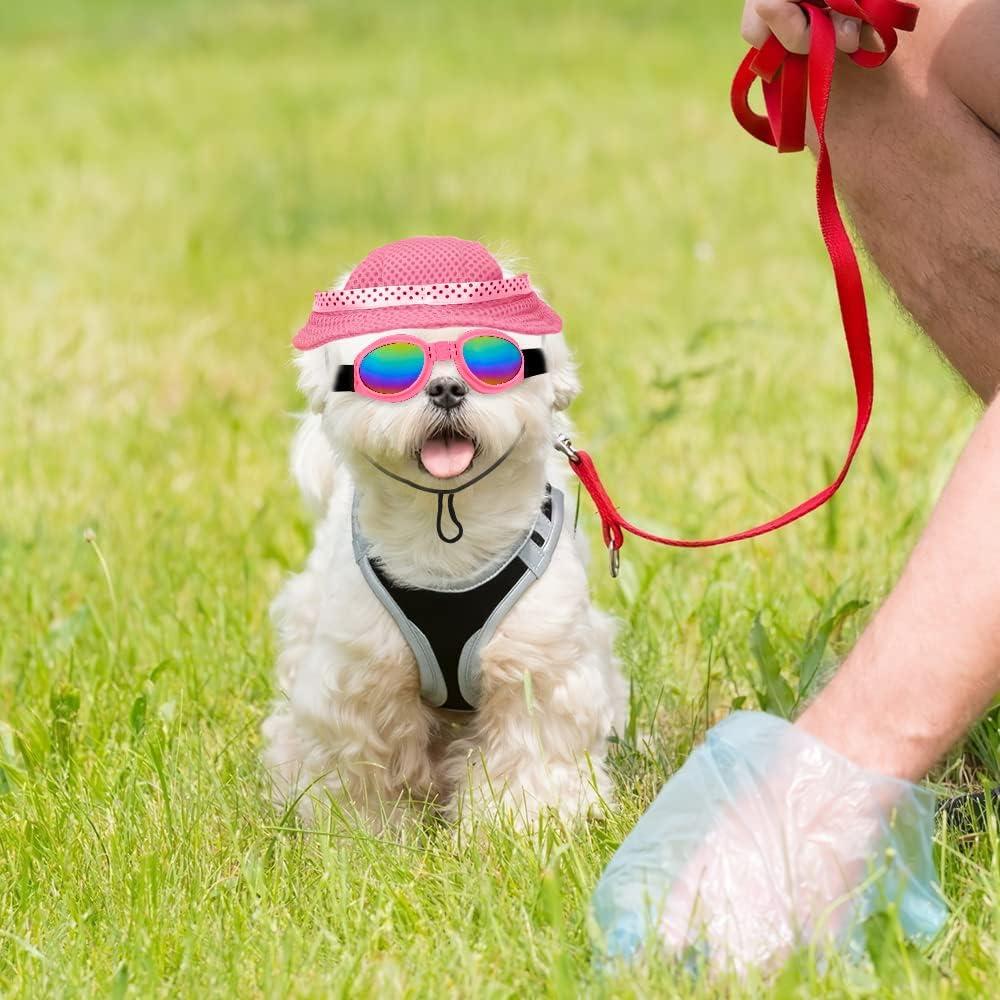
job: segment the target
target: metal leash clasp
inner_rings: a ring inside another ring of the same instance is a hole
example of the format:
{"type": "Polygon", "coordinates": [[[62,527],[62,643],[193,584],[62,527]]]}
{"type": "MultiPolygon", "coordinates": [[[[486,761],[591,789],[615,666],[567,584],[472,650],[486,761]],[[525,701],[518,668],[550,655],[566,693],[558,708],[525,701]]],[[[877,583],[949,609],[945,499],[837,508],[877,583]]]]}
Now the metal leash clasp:
{"type": "Polygon", "coordinates": [[[554,447],[568,458],[572,462],[577,464],[580,460],[577,451],[575,450],[569,437],[564,434],[560,434],[555,438],[554,447]]]}
{"type": "Polygon", "coordinates": [[[620,548],[615,545],[614,538],[608,544],[609,559],[610,567],[610,574],[613,579],[619,577],[620,561],[620,548]]]}

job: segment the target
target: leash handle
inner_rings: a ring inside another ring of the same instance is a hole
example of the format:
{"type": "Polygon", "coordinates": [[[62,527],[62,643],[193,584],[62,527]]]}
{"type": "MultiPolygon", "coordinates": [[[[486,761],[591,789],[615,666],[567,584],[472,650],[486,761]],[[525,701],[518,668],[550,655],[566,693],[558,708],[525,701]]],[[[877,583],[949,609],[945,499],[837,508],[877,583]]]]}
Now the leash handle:
{"type": "Polygon", "coordinates": [[[833,271],[855,388],[856,416],[852,435],[842,467],[834,480],[818,493],[773,519],[741,531],[716,538],[690,540],[667,538],[645,531],[622,517],[603,484],[591,456],[563,439],[556,444],[570,459],[570,466],[594,501],[601,519],[603,537],[611,556],[612,575],[617,575],[617,560],[626,532],[659,544],[683,548],[711,547],[752,538],[777,530],[824,505],[837,491],[846,477],[870,420],[874,395],[874,377],[870,335],[864,289],[856,255],[838,206],[825,130],[836,52],[835,32],[831,10],[859,20],[873,27],[885,49],[881,52],[859,51],[849,56],[857,65],[868,68],[880,67],[890,56],[898,43],[898,31],[912,31],[917,20],[918,6],[899,0],[813,0],[801,4],[812,29],[808,56],[788,52],[772,34],[760,49],[751,48],[738,68],[731,88],[731,106],[738,123],[752,136],[784,153],[804,149],[807,107],[813,116],[817,138],[816,201],[820,228],[833,271]],[[762,87],[767,115],[759,115],[750,108],[749,93],[759,78],[762,87]]]}

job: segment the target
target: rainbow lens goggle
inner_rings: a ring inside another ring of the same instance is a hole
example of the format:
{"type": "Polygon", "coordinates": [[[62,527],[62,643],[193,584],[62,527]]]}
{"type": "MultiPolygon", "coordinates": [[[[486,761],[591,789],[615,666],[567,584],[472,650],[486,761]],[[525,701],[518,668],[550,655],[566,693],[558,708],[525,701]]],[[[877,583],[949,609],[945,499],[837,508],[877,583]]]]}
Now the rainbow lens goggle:
{"type": "Polygon", "coordinates": [[[435,362],[451,360],[471,387],[482,393],[497,393],[513,387],[528,377],[545,373],[546,367],[543,350],[536,348],[522,349],[505,333],[489,329],[470,329],[455,340],[429,343],[407,334],[389,335],[364,348],[357,356],[353,365],[341,365],[333,387],[334,391],[353,391],[382,401],[404,401],[418,394],[427,385],[435,362]]]}

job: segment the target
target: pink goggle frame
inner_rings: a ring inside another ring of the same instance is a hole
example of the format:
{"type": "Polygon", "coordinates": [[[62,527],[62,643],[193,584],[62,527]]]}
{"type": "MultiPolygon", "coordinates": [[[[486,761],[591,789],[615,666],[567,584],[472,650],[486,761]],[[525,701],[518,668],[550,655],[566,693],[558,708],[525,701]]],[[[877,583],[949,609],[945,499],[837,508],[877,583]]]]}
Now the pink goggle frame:
{"type": "Polygon", "coordinates": [[[504,332],[488,328],[475,328],[466,331],[455,340],[430,342],[410,334],[390,334],[364,347],[355,358],[354,364],[341,366],[333,387],[335,391],[352,391],[373,399],[390,402],[402,402],[419,394],[429,382],[434,365],[440,361],[452,361],[461,375],[474,390],[487,394],[500,393],[520,384],[524,379],[547,371],[543,350],[536,348],[522,349],[513,338],[504,332]],[[365,380],[365,365],[380,348],[411,346],[422,352],[422,368],[405,373],[405,386],[393,392],[389,377],[381,389],[370,386],[365,380]],[[472,341],[501,341],[500,352],[509,355],[502,360],[509,366],[497,376],[498,369],[490,365],[489,350],[480,352],[470,366],[464,350],[472,341]],[[515,372],[511,366],[510,346],[516,351],[519,359],[515,372]]]}

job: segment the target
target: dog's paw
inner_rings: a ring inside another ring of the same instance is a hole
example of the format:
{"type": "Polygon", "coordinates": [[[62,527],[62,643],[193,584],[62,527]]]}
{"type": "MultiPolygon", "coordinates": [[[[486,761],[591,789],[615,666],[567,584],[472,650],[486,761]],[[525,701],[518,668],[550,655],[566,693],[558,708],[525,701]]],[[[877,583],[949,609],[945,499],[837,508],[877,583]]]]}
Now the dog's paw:
{"type": "Polygon", "coordinates": [[[591,765],[588,761],[582,767],[572,764],[540,765],[502,781],[488,777],[481,769],[457,789],[445,807],[445,814],[465,835],[472,835],[478,829],[502,827],[519,833],[534,830],[544,818],[552,818],[568,828],[587,819],[601,817],[614,803],[613,789],[602,762],[591,765]]]}

